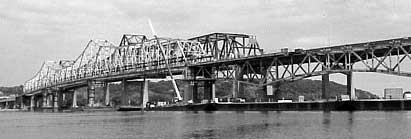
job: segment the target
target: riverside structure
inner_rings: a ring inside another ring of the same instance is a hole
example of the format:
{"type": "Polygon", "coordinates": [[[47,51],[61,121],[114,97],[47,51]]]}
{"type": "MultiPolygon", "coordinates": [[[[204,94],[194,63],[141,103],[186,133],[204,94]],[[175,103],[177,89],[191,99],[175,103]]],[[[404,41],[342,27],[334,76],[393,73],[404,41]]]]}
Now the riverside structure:
{"type": "MultiPolygon", "coordinates": [[[[127,34],[123,36],[119,45],[115,45],[106,40],[91,40],[80,55],[74,60],[46,61],[36,75],[24,83],[24,94],[18,98],[21,107],[30,109],[41,108],[51,108],[57,110],[62,110],[62,102],[69,97],[73,98],[71,108],[77,107],[76,96],[80,88],[87,87],[88,107],[95,107],[95,100],[96,88],[101,87],[105,96],[107,106],[110,101],[109,83],[121,81],[123,87],[123,91],[121,99],[121,104],[126,105],[129,95],[126,88],[133,82],[141,83],[140,96],[141,107],[145,108],[148,101],[149,80],[172,78],[176,98],[182,105],[191,102],[198,104],[205,100],[210,103],[215,103],[215,80],[231,80],[233,85],[231,98],[241,98],[245,95],[241,83],[256,85],[267,90],[262,100],[278,99],[274,90],[282,83],[298,80],[315,76],[322,76],[322,88],[321,95],[323,99],[328,100],[329,84],[329,74],[341,73],[347,76],[347,93],[352,101],[356,100],[353,82],[353,72],[374,72],[409,77],[411,69],[402,68],[401,64],[411,64],[404,59],[411,59],[411,41],[408,37],[335,46],[304,50],[298,49],[291,51],[284,49],[280,52],[266,53],[260,47],[255,36],[244,34],[220,33],[214,33],[188,39],[157,38],[149,39],[143,35],[133,35],[127,34]],[[182,80],[190,83],[186,86],[177,86],[174,80],[182,80]],[[204,95],[199,99],[198,92],[199,88],[203,89],[204,95]],[[180,94],[179,88],[184,88],[184,95],[180,94]]],[[[278,47],[274,45],[269,47],[278,47]]]]}

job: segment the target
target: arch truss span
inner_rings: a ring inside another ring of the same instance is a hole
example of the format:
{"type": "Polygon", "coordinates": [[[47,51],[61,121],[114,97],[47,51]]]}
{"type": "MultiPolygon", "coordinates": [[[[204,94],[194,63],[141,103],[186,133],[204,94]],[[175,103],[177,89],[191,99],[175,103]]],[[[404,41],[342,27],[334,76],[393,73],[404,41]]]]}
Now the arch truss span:
{"type": "Polygon", "coordinates": [[[160,74],[165,74],[168,69],[166,65],[169,65],[173,71],[182,72],[183,67],[187,65],[206,61],[211,59],[212,56],[208,55],[202,48],[199,42],[180,39],[164,38],[148,39],[143,35],[129,35],[127,34],[122,37],[119,47],[106,40],[90,40],[80,55],[73,61],[56,64],[58,68],[50,68],[52,64],[44,64],[39,73],[37,73],[35,77],[27,81],[24,86],[26,92],[33,92],[43,88],[56,87],[63,87],[66,85],[89,80],[105,80],[109,78],[113,78],[117,79],[117,76],[123,76],[127,75],[134,76],[156,76],[160,74]]]}

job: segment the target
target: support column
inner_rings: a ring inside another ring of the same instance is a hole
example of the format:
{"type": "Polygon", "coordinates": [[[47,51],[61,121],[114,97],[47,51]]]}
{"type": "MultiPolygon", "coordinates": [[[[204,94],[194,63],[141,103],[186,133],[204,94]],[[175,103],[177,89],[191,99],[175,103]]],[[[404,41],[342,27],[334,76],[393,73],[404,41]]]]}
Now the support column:
{"type": "Polygon", "coordinates": [[[78,93],[77,89],[74,89],[73,93],[72,102],[73,100],[72,104],[72,108],[77,108],[78,107],[77,102],[77,97],[78,93]]]}
{"type": "MultiPolygon", "coordinates": [[[[270,97],[273,96],[274,91],[273,93],[274,89],[273,91],[273,85],[269,84],[271,85],[267,85],[265,89],[266,91],[266,95],[268,99],[268,101],[270,101],[270,97]]],[[[267,82],[271,82],[273,80],[270,79],[268,80],[267,81],[267,82]]]]}
{"type": "Polygon", "coordinates": [[[193,81],[189,81],[189,83],[185,86],[184,95],[184,101],[188,103],[190,100],[193,101],[193,87],[194,83],[193,81]]]}
{"type": "Polygon", "coordinates": [[[234,71],[233,75],[234,73],[233,77],[234,75],[233,79],[232,94],[233,98],[242,97],[239,92],[240,92],[240,85],[239,87],[240,83],[239,81],[242,77],[241,71],[241,67],[237,66],[236,66],[232,69],[234,70],[233,73],[234,71]]]}
{"type": "Polygon", "coordinates": [[[90,107],[94,107],[94,103],[95,99],[94,101],[95,95],[95,82],[93,81],[89,81],[88,84],[87,92],[88,98],[88,106],[90,107]]]}
{"type": "Polygon", "coordinates": [[[46,103],[47,107],[51,107],[53,104],[52,105],[53,100],[53,96],[52,93],[51,95],[49,91],[47,94],[47,101],[46,99],[47,103],[46,101],[47,105],[46,103]]]}
{"type": "Polygon", "coordinates": [[[141,100],[142,104],[141,103],[142,108],[146,108],[146,105],[149,100],[148,96],[149,88],[149,80],[144,80],[142,87],[142,90],[140,91],[141,95],[139,96],[141,96],[141,100]]]}
{"type": "Polygon", "coordinates": [[[35,100],[36,104],[35,107],[40,108],[41,106],[41,102],[42,98],[41,100],[41,94],[39,95],[36,97],[35,96],[35,100]]]}
{"type": "Polygon", "coordinates": [[[23,109],[24,111],[25,107],[24,100],[24,95],[21,95],[20,100],[21,100],[20,103],[20,109],[23,109]]]}
{"type": "Polygon", "coordinates": [[[346,75],[347,77],[347,95],[349,95],[351,100],[355,100],[356,98],[355,89],[353,85],[353,79],[352,75],[353,77],[353,72],[351,71],[346,75]]]}
{"type": "Polygon", "coordinates": [[[66,93],[68,92],[61,92],[61,97],[62,95],[61,100],[62,101],[59,101],[62,106],[64,104],[65,106],[67,101],[66,100],[66,93]]]}
{"type": "Polygon", "coordinates": [[[127,80],[125,79],[123,79],[121,85],[122,83],[122,89],[120,97],[121,95],[121,105],[127,105],[128,104],[127,101],[127,80]]]}
{"type": "Polygon", "coordinates": [[[238,97],[239,87],[239,83],[237,79],[234,79],[232,85],[232,98],[237,98],[238,97]]]}
{"type": "MultiPolygon", "coordinates": [[[[256,91],[255,94],[256,96],[254,101],[257,102],[268,102],[270,101],[268,95],[270,92],[270,90],[272,95],[272,87],[271,90],[269,89],[268,85],[266,86],[261,87],[261,89],[263,93],[257,93],[260,91],[256,91]]],[[[260,90],[260,86],[259,89],[257,90],[260,90]]]]}
{"type": "Polygon", "coordinates": [[[35,99],[34,97],[36,96],[33,95],[31,96],[30,97],[30,110],[34,110],[35,105],[35,101],[34,103],[35,99]]]}
{"type": "Polygon", "coordinates": [[[322,99],[324,99],[328,101],[329,87],[329,74],[327,73],[325,74],[323,74],[322,77],[322,99]]]}
{"type": "Polygon", "coordinates": [[[208,100],[210,102],[214,102],[215,94],[215,81],[204,81],[204,99],[208,100]]]}
{"type": "Polygon", "coordinates": [[[282,98],[280,98],[281,96],[280,91],[281,83],[278,82],[274,84],[273,93],[273,101],[275,102],[280,99],[282,98]]]}
{"type": "Polygon", "coordinates": [[[215,88],[216,90],[215,85],[215,81],[213,81],[211,87],[211,102],[214,102],[215,104],[216,93],[215,90],[216,92],[215,88]]]}
{"type": "Polygon", "coordinates": [[[11,108],[16,109],[18,108],[17,105],[17,101],[14,101],[13,103],[13,107],[11,108]]]}
{"type": "Polygon", "coordinates": [[[53,93],[53,108],[55,111],[58,110],[59,106],[59,95],[60,95],[58,91],[54,92],[53,93]]]}
{"type": "Polygon", "coordinates": [[[43,99],[42,108],[48,107],[47,106],[47,90],[44,90],[42,98],[43,99]]]}
{"type": "Polygon", "coordinates": [[[65,91],[60,91],[60,90],[56,92],[57,96],[56,94],[57,98],[57,101],[58,99],[57,104],[57,110],[60,111],[63,105],[64,106],[65,105],[64,101],[65,97],[64,99],[65,93],[65,91]]]}
{"type": "Polygon", "coordinates": [[[105,94],[105,104],[106,106],[110,106],[110,90],[109,92],[110,88],[109,84],[107,81],[104,86],[105,94]]]}
{"type": "Polygon", "coordinates": [[[192,95],[194,104],[195,103],[200,103],[201,102],[199,98],[198,97],[198,83],[196,82],[194,82],[192,88],[193,86],[192,91],[192,95]]]}
{"type": "Polygon", "coordinates": [[[213,99],[212,98],[212,82],[208,81],[204,81],[204,88],[203,86],[204,90],[204,99],[208,100],[210,103],[213,99]]]}

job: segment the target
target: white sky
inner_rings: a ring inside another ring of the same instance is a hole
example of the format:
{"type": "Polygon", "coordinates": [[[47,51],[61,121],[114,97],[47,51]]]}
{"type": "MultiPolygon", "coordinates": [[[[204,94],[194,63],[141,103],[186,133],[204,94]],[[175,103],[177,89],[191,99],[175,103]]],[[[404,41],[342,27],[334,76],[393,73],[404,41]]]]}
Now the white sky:
{"type": "MultiPolygon", "coordinates": [[[[147,21],[150,17],[159,36],[178,38],[188,38],[214,32],[222,32],[243,33],[256,35],[261,47],[268,50],[274,50],[283,47],[295,48],[296,47],[309,48],[327,46],[330,39],[331,45],[394,38],[398,37],[411,36],[411,0],[381,0],[377,1],[363,0],[267,0],[168,0],[79,0],[0,0],[0,86],[6,86],[19,85],[35,74],[44,60],[73,59],[77,57],[90,39],[106,39],[118,44],[122,34],[128,33],[139,34],[151,34],[147,21]]],[[[404,89],[411,80],[403,78],[368,73],[354,76],[356,87],[375,92],[382,92],[381,88],[403,85],[404,89]]],[[[338,76],[335,81],[341,82],[338,76]]]]}

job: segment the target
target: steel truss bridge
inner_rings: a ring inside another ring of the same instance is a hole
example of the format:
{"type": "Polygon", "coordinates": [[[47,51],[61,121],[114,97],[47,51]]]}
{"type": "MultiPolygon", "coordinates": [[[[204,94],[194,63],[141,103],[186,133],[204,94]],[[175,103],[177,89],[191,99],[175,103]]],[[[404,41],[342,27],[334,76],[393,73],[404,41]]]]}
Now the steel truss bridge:
{"type": "MultiPolygon", "coordinates": [[[[214,80],[233,80],[233,97],[242,97],[238,90],[240,83],[252,84],[262,87],[267,87],[267,95],[278,83],[293,81],[315,76],[322,76],[323,82],[323,97],[327,98],[329,74],[340,73],[347,75],[347,94],[351,95],[351,99],[355,99],[352,83],[352,72],[374,72],[411,77],[411,41],[408,37],[335,46],[304,50],[300,49],[270,53],[265,53],[260,47],[255,36],[243,34],[221,33],[214,33],[188,39],[158,38],[149,39],[143,35],[123,35],[120,44],[116,45],[106,40],[90,40],[81,54],[74,60],[46,61],[34,77],[24,83],[24,96],[31,96],[42,94],[43,90],[68,90],[86,86],[98,82],[104,83],[137,79],[165,78],[169,76],[182,75],[182,80],[191,82],[188,90],[192,95],[185,94],[184,99],[196,99],[197,83],[204,82],[206,91],[210,92],[206,99],[213,100],[215,95],[214,80]]],[[[268,46],[272,48],[281,46],[268,46]]]]}

